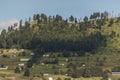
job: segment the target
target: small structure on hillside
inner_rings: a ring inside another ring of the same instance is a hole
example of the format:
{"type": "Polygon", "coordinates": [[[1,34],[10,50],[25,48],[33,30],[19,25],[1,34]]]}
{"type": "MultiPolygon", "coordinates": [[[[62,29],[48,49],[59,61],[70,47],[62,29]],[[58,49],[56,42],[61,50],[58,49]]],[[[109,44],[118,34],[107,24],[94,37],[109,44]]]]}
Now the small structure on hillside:
{"type": "Polygon", "coordinates": [[[30,53],[31,57],[32,56],[36,53],[30,53]]]}
{"type": "Polygon", "coordinates": [[[120,72],[112,72],[113,77],[115,75],[120,75],[120,72]]]}
{"type": "Polygon", "coordinates": [[[68,62],[70,60],[67,59],[64,61],[68,62]]]}
{"type": "Polygon", "coordinates": [[[48,73],[44,73],[43,76],[49,76],[49,74],[48,73]]]}
{"type": "Polygon", "coordinates": [[[7,70],[8,68],[8,66],[4,67],[0,67],[0,70],[7,70]]]}
{"type": "Polygon", "coordinates": [[[40,65],[45,65],[45,63],[40,63],[40,65]]]}
{"type": "Polygon", "coordinates": [[[51,77],[49,77],[48,80],[53,80],[53,78],[51,77]]]}
{"type": "Polygon", "coordinates": [[[110,78],[108,78],[108,80],[113,80],[110,78]]]}
{"type": "Polygon", "coordinates": [[[20,61],[25,62],[26,62],[30,60],[30,58],[22,58],[24,59],[20,59],[20,61]]]}
{"type": "Polygon", "coordinates": [[[85,67],[87,65],[85,63],[81,63],[81,66],[85,67]]]}
{"type": "Polygon", "coordinates": [[[22,52],[26,50],[22,49],[21,49],[22,52]]]}
{"type": "Polygon", "coordinates": [[[16,58],[16,55],[11,55],[10,58],[16,58]]]}
{"type": "Polygon", "coordinates": [[[17,65],[19,66],[24,66],[25,64],[24,63],[20,63],[20,64],[17,65]]]}
{"type": "Polygon", "coordinates": [[[60,66],[64,66],[66,64],[59,64],[60,66]]]}
{"type": "Polygon", "coordinates": [[[49,57],[51,55],[47,54],[44,54],[43,57],[49,57]]]}

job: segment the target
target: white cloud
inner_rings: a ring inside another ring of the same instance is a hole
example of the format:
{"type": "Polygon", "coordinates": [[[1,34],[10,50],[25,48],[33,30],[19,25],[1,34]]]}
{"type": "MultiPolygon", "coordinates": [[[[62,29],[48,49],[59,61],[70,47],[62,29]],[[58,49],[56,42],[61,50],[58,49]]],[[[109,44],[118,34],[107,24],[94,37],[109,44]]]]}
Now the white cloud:
{"type": "Polygon", "coordinates": [[[11,20],[4,21],[0,21],[0,32],[4,29],[8,29],[8,27],[15,24],[16,22],[19,26],[19,21],[15,19],[11,19],[11,20]]]}

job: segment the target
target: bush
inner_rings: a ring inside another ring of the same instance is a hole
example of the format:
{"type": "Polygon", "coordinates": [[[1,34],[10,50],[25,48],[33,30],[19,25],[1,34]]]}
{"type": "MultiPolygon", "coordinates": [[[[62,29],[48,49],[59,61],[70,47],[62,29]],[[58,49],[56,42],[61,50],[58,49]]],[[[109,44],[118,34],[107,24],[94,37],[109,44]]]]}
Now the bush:
{"type": "Polygon", "coordinates": [[[59,76],[57,79],[58,80],[62,80],[59,76]]]}
{"type": "Polygon", "coordinates": [[[71,78],[66,78],[63,80],[71,80],[71,78]]]}
{"type": "Polygon", "coordinates": [[[108,72],[106,71],[104,71],[102,77],[103,79],[101,80],[108,80],[108,72]]]}

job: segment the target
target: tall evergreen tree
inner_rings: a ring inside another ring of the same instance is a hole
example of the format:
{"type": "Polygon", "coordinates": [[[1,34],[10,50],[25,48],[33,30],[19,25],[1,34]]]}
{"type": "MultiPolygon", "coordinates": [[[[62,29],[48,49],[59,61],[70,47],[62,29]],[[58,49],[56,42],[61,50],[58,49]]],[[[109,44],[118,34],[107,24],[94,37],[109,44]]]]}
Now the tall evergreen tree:
{"type": "Polygon", "coordinates": [[[18,67],[15,68],[15,73],[20,73],[20,68],[18,67]]]}
{"type": "Polygon", "coordinates": [[[86,15],[84,18],[84,22],[88,22],[88,17],[86,15]]]}
{"type": "Polygon", "coordinates": [[[27,68],[24,73],[24,76],[29,77],[30,76],[30,72],[28,68],[27,68]]]}
{"type": "Polygon", "coordinates": [[[70,23],[71,22],[74,22],[74,17],[71,15],[69,18],[70,23]]]}
{"type": "Polygon", "coordinates": [[[21,28],[23,23],[21,19],[19,22],[19,28],[21,28]]]}

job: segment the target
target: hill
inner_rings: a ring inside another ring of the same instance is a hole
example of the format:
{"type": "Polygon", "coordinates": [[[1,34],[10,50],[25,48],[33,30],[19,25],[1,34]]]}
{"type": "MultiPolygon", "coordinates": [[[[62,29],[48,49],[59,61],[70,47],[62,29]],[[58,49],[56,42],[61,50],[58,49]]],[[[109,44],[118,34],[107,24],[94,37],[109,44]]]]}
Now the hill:
{"type": "Polygon", "coordinates": [[[106,19],[101,19],[96,21],[94,20],[88,21],[88,19],[89,18],[85,17],[84,22],[78,22],[77,19],[72,16],[71,15],[68,22],[67,18],[66,20],[62,19],[62,17],[58,15],[52,17],[50,16],[48,17],[44,14],[36,14],[38,15],[34,15],[34,20],[30,22],[26,21],[24,26],[23,24],[22,26],[22,21],[20,21],[19,29],[14,29],[13,26],[12,26],[8,28],[8,32],[5,31],[7,30],[3,30],[0,37],[0,48],[13,48],[28,49],[32,49],[38,51],[35,49],[41,49],[45,51],[45,52],[49,52],[54,51],[52,52],[67,51],[78,51],[89,52],[94,53],[99,47],[107,45],[106,44],[106,34],[102,34],[102,29],[98,29],[101,27],[105,25],[105,23],[106,19]],[[94,22],[96,24],[91,24],[94,22]],[[99,24],[96,23],[99,22],[99,24]]]}
{"type": "MultiPolygon", "coordinates": [[[[2,49],[8,49],[14,48],[19,50],[20,49],[27,49],[30,55],[31,51],[35,53],[35,55],[31,56],[24,56],[26,59],[26,57],[30,57],[31,59],[27,62],[25,67],[29,69],[32,77],[44,77],[42,76],[46,73],[53,74],[58,74],[65,75],[65,74],[74,78],[85,77],[85,78],[94,77],[99,77],[101,80],[101,77],[105,78],[109,76],[111,77],[110,72],[114,71],[114,67],[115,69],[117,65],[118,67],[118,72],[119,70],[119,63],[120,41],[120,30],[119,32],[120,26],[120,17],[112,18],[108,18],[107,12],[105,12],[100,15],[97,14],[99,13],[94,13],[93,12],[92,17],[88,18],[86,15],[83,20],[84,21],[79,21],[71,15],[68,19],[63,19],[62,16],[58,15],[54,16],[48,16],[42,13],[43,14],[35,14],[32,21],[26,21],[24,26],[21,19],[20,23],[19,28],[14,29],[15,25],[8,28],[8,31],[4,30],[2,32],[0,36],[0,48],[2,49]]],[[[12,66],[17,67],[16,64],[20,63],[19,62],[20,57],[16,57],[17,62],[12,66]]],[[[7,55],[13,53],[5,50],[5,52],[3,51],[7,55]]],[[[11,65],[7,63],[6,63],[6,65],[11,65]]]]}

